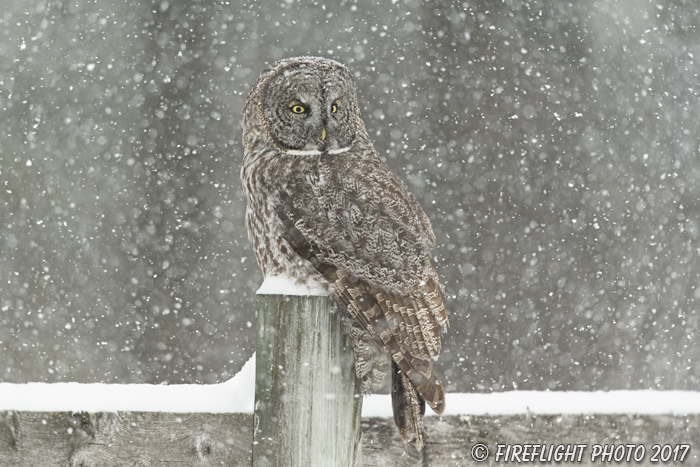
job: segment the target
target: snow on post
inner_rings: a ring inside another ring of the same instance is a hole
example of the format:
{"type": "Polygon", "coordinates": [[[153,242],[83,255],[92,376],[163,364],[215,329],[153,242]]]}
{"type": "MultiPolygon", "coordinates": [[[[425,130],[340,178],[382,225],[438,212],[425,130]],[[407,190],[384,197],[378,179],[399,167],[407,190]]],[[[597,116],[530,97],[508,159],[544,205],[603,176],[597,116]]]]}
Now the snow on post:
{"type": "Polygon", "coordinates": [[[329,465],[342,467],[361,466],[361,410],[362,400],[359,384],[355,377],[353,352],[344,332],[341,312],[328,296],[263,295],[259,292],[257,299],[256,382],[255,397],[253,467],[282,466],[316,466],[329,465]]]}

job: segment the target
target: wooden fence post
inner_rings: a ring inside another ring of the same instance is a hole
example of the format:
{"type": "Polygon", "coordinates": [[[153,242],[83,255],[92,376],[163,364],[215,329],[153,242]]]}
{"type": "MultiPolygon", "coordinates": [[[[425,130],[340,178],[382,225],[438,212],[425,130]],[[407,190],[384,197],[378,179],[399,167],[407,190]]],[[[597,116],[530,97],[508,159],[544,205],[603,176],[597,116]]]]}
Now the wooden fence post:
{"type": "Polygon", "coordinates": [[[329,297],[314,296],[257,295],[256,383],[254,425],[253,466],[358,467],[362,465],[361,446],[361,413],[362,399],[359,383],[355,375],[352,347],[343,329],[342,312],[329,297]]]}

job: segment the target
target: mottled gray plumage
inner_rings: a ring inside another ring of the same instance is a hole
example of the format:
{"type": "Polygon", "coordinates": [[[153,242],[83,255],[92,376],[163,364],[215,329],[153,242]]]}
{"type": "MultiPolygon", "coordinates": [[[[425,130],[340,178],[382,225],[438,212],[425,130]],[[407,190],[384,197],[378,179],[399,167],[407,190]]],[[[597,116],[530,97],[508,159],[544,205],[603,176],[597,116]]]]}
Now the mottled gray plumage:
{"type": "Polygon", "coordinates": [[[439,280],[430,260],[430,252],[435,240],[428,218],[414,197],[379,157],[370,140],[359,112],[354,81],[348,69],[335,61],[312,57],[301,57],[278,61],[262,73],[250,92],[243,115],[244,161],[241,174],[248,200],[246,223],[258,262],[265,276],[285,274],[304,284],[324,287],[349,314],[353,321],[350,333],[355,349],[357,374],[369,388],[378,386],[385,374],[391,371],[394,418],[404,439],[415,437],[417,444],[422,445],[421,419],[425,408],[424,399],[437,414],[444,410],[444,390],[432,366],[440,351],[440,326],[447,326],[447,319],[441,297],[439,280]]]}

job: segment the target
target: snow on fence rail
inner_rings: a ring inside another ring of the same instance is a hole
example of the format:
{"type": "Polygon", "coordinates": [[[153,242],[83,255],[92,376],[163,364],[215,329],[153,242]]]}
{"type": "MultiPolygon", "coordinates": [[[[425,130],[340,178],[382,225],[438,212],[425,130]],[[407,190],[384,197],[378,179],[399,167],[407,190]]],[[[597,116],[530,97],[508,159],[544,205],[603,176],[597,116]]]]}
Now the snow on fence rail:
{"type": "MultiPolygon", "coordinates": [[[[230,380],[219,384],[181,384],[175,385],[129,384],[35,383],[18,384],[0,383],[0,411],[59,412],[144,412],[201,413],[253,413],[256,358],[254,354],[236,376],[230,380]]],[[[445,415],[513,415],[517,414],[564,415],[594,414],[669,415],[700,414],[700,391],[619,390],[615,391],[512,391],[488,393],[448,393],[445,415]]],[[[364,396],[362,417],[392,417],[391,403],[389,394],[372,394],[364,396]]],[[[426,417],[438,417],[432,412],[426,411],[426,417]]]]}

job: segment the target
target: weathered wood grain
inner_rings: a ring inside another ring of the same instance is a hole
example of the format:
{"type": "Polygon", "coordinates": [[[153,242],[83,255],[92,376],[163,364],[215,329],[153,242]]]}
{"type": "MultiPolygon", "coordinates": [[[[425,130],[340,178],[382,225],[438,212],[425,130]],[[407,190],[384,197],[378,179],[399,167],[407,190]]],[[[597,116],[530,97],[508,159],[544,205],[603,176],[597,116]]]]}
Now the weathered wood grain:
{"type": "Polygon", "coordinates": [[[237,465],[251,465],[252,453],[252,418],[250,414],[190,414],[125,412],[115,413],[20,412],[0,412],[0,466],[7,467],[103,467],[107,466],[126,467],[189,465],[206,466],[237,465]]]}
{"type": "MultiPolygon", "coordinates": [[[[683,465],[694,466],[700,465],[700,415],[591,415],[523,415],[504,416],[475,416],[429,417],[425,419],[427,436],[424,465],[437,466],[457,466],[464,467],[505,465],[504,461],[496,462],[497,444],[586,444],[581,462],[556,463],[549,462],[544,465],[574,465],[581,466],[604,465],[635,465],[644,466],[661,465],[650,461],[653,444],[690,444],[691,448],[683,465]],[[611,462],[604,464],[598,461],[590,462],[594,444],[641,444],[645,446],[646,454],[642,462],[619,463],[611,462]],[[491,454],[486,462],[476,462],[471,458],[470,451],[475,443],[485,443],[491,454]]],[[[541,465],[540,461],[524,465],[541,465]]]]}
{"type": "Polygon", "coordinates": [[[341,312],[329,297],[306,296],[257,295],[256,381],[255,424],[253,451],[253,463],[254,467],[307,466],[353,467],[362,465],[360,420],[362,401],[359,382],[355,376],[354,358],[350,342],[345,333],[341,312]]]}
{"type": "MultiPolygon", "coordinates": [[[[362,418],[362,439],[364,467],[424,467],[423,460],[425,451],[417,451],[413,443],[409,444],[404,443],[392,419],[388,418],[362,418]]],[[[428,440],[426,431],[424,441],[428,440]]]]}
{"type": "MultiPolygon", "coordinates": [[[[252,466],[253,420],[252,414],[189,414],[125,412],[92,414],[56,412],[0,412],[0,467],[80,467],[103,466],[127,467],[166,466],[252,466]]],[[[582,463],[557,464],[553,462],[545,465],[603,465],[589,461],[593,444],[644,444],[647,453],[642,463],[610,463],[604,465],[668,465],[650,463],[651,446],[655,444],[690,444],[691,449],[682,465],[692,467],[700,465],[700,415],[650,415],[638,416],[620,415],[540,416],[530,415],[494,416],[466,416],[429,417],[425,418],[426,444],[422,452],[416,452],[412,445],[404,446],[390,418],[366,418],[362,420],[364,466],[413,467],[463,467],[504,465],[494,461],[494,455],[497,443],[587,444],[582,463]],[[470,449],[476,443],[486,443],[492,454],[487,462],[477,463],[470,456],[470,449]]]]}

